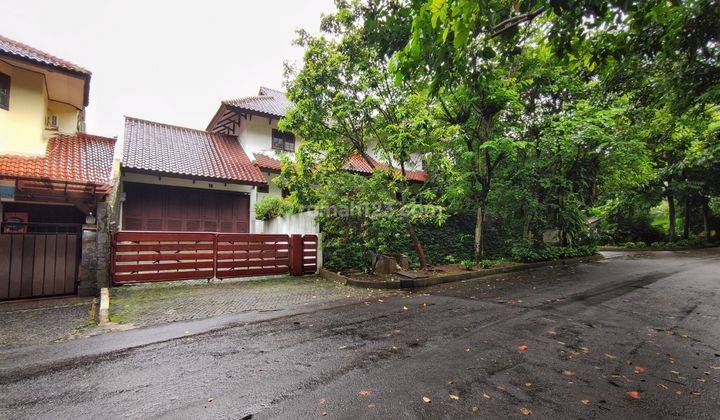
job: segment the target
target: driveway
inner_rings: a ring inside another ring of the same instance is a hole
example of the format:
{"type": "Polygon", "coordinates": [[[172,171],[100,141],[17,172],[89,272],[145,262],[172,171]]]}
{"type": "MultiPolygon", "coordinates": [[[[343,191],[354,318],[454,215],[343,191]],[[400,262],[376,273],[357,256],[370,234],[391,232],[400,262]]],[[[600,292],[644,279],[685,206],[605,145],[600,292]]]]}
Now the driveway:
{"type": "Polygon", "coordinates": [[[354,288],[313,276],[301,277],[291,277],[287,276],[256,280],[240,279],[216,280],[212,282],[196,281],[151,283],[111,288],[110,321],[136,327],[207,318],[253,311],[278,311],[283,309],[347,299],[362,299],[379,293],[363,289],[354,288]]]}
{"type": "Polygon", "coordinates": [[[91,312],[93,298],[65,297],[57,298],[9,301],[0,302],[0,351],[31,345],[52,343],[82,336],[88,329],[92,328],[94,322],[91,312]]]}
{"type": "Polygon", "coordinates": [[[403,293],[324,310],[230,327],[145,346],[23,376],[1,376],[0,411],[7,417],[113,417],[292,418],[324,417],[347,418],[454,418],[475,415],[484,417],[631,418],[718,418],[720,387],[720,253],[717,249],[686,252],[658,252],[627,255],[573,267],[549,268],[437,286],[414,293],[403,293]]]}

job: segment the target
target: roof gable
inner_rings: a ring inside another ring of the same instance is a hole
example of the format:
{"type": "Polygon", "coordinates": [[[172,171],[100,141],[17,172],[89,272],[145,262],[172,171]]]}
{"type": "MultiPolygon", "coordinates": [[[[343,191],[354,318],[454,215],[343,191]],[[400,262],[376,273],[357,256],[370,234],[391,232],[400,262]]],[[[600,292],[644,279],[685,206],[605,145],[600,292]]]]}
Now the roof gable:
{"type": "Polygon", "coordinates": [[[39,64],[71,71],[87,75],[92,74],[89,70],[50,54],[27,45],[0,35],[0,51],[13,56],[33,61],[39,64]]]}
{"type": "Polygon", "coordinates": [[[292,104],[282,92],[264,87],[260,87],[258,95],[234,99],[223,100],[222,104],[232,107],[240,111],[242,111],[280,118],[284,117],[292,104]]]}

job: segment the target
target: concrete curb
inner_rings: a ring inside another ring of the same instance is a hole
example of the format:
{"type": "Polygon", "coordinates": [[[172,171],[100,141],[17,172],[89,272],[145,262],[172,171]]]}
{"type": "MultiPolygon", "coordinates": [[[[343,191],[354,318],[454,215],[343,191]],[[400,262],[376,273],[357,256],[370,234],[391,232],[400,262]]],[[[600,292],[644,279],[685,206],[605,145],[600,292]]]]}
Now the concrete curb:
{"type": "Polygon", "coordinates": [[[109,306],[110,296],[108,288],[101,288],[100,293],[100,301],[98,313],[98,318],[97,320],[99,325],[101,326],[109,323],[109,306]]]}
{"type": "Polygon", "coordinates": [[[670,247],[660,248],[647,247],[641,248],[629,248],[612,246],[608,246],[598,247],[598,251],[617,251],[638,252],[661,251],[683,251],[690,250],[707,249],[716,248],[720,247],[720,245],[703,245],[699,246],[695,246],[676,248],[668,248],[670,247]]]}
{"type": "Polygon", "coordinates": [[[514,266],[485,269],[481,271],[470,271],[466,273],[418,279],[397,279],[389,282],[373,281],[367,281],[355,279],[325,269],[321,270],[320,275],[325,279],[342,283],[350,286],[383,289],[393,289],[420,288],[440,284],[484,277],[500,274],[522,271],[551,266],[562,265],[569,265],[600,260],[604,258],[601,254],[597,254],[591,256],[566,259],[514,265],[514,266]]]}

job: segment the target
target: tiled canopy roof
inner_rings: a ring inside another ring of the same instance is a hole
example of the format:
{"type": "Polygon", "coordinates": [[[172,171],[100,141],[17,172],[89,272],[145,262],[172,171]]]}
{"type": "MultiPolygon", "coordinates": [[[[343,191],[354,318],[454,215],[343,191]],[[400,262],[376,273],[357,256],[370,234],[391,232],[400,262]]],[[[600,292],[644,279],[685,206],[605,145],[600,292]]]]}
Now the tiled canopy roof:
{"type": "Polygon", "coordinates": [[[50,139],[47,144],[45,156],[35,157],[8,155],[0,155],[0,177],[11,178],[23,178],[106,186],[110,183],[112,170],[115,139],[91,135],[83,133],[78,133],[74,135],[58,135],[50,139]]]}
{"type": "Polygon", "coordinates": [[[279,118],[285,116],[287,109],[291,106],[291,102],[287,99],[284,93],[279,91],[263,87],[261,87],[257,96],[246,97],[237,99],[225,100],[221,103],[241,110],[274,116],[279,118]]]}
{"type": "MultiPolygon", "coordinates": [[[[355,153],[348,161],[344,167],[349,171],[364,174],[371,174],[373,170],[363,157],[355,153]]],[[[428,177],[426,171],[412,170],[406,170],[406,176],[408,180],[421,182],[425,182],[428,177]]],[[[375,167],[385,169],[389,166],[374,159],[370,158],[375,167]]],[[[395,169],[395,172],[400,172],[400,169],[395,169]]]]}
{"type": "Polygon", "coordinates": [[[254,153],[254,157],[257,165],[262,169],[273,171],[277,171],[277,172],[281,171],[281,164],[280,160],[268,156],[260,153],[254,153]]]}
{"type": "Polygon", "coordinates": [[[90,71],[67,61],[24,44],[10,39],[0,35],[0,52],[1,52],[48,66],[72,71],[86,75],[91,75],[90,71]]]}
{"type": "MultiPolygon", "coordinates": [[[[361,174],[368,175],[372,173],[372,169],[368,163],[358,154],[352,156],[345,165],[345,169],[349,171],[361,174]]],[[[261,169],[272,171],[281,171],[281,163],[279,160],[260,153],[255,153],[254,156],[256,163],[261,169]]],[[[406,170],[406,176],[408,180],[421,182],[425,182],[428,177],[425,171],[410,170],[406,170]]],[[[373,159],[372,160],[373,164],[378,168],[387,168],[388,166],[373,159]]],[[[394,171],[399,172],[399,168],[394,171]]]]}
{"type": "Polygon", "coordinates": [[[122,163],[123,168],[156,173],[172,174],[188,177],[209,179],[252,184],[265,184],[266,180],[258,168],[250,161],[237,139],[221,134],[126,117],[124,144],[122,163]]]}

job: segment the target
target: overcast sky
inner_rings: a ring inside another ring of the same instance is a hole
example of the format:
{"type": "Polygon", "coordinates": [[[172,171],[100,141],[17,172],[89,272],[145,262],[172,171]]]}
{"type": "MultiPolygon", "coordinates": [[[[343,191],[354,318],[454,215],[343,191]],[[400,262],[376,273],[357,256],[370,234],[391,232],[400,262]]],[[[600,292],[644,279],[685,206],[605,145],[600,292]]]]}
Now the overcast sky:
{"type": "Polygon", "coordinates": [[[0,15],[0,34],[30,45],[86,68],[92,72],[90,104],[87,110],[87,131],[93,134],[122,137],[123,114],[173,124],[204,129],[216,111],[221,100],[257,94],[259,86],[282,89],[284,60],[299,62],[303,51],[291,45],[296,28],[305,28],[316,34],[322,13],[328,13],[334,9],[332,0],[203,0],[197,1],[167,0],[73,0],[66,2],[31,0],[3,0],[0,15]]]}

